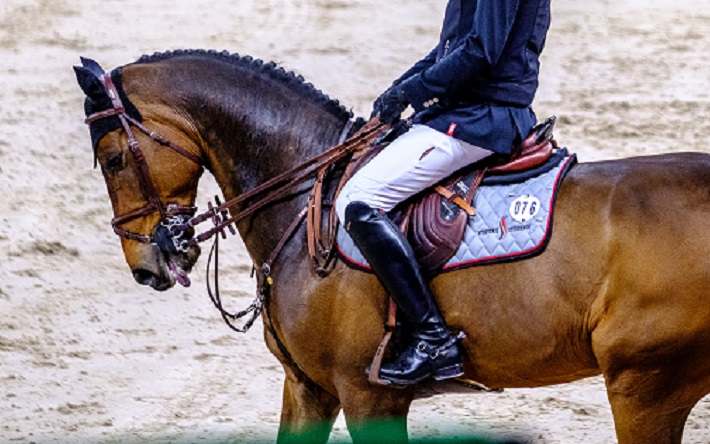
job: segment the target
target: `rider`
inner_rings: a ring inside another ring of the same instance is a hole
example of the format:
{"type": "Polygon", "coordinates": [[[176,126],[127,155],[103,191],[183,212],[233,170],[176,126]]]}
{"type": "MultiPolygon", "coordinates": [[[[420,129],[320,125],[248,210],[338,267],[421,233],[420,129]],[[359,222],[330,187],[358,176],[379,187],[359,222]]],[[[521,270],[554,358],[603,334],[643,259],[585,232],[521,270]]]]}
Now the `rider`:
{"type": "Polygon", "coordinates": [[[462,357],[455,337],[449,329],[421,272],[410,245],[387,214],[400,202],[440,181],[462,167],[479,161],[494,153],[508,155],[535,124],[536,119],[531,106],[538,84],[539,59],[550,23],[550,0],[449,0],[438,45],[398,79],[374,102],[373,111],[385,123],[396,122],[409,104],[414,108],[413,127],[397,138],[375,158],[358,172],[343,188],[336,203],[338,216],[374,272],[412,326],[413,343],[393,361],[382,365],[379,377],[397,384],[412,384],[431,376],[441,379],[463,375],[462,357]]]}

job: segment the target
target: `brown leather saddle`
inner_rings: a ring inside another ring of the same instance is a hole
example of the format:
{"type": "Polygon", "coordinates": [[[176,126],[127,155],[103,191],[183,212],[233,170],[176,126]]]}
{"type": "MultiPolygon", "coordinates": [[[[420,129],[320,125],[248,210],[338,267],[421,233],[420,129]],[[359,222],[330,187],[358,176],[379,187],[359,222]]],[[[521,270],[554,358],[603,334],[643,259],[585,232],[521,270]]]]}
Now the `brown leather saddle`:
{"type": "MultiPolygon", "coordinates": [[[[455,253],[462,240],[469,217],[477,214],[472,204],[475,193],[484,178],[488,176],[518,173],[543,165],[550,159],[556,146],[552,133],[556,119],[552,116],[532,129],[529,134],[513,151],[512,155],[507,158],[492,156],[482,164],[475,164],[468,168],[464,168],[427,192],[421,193],[398,206],[393,213],[393,220],[398,224],[409,240],[423,271],[435,275],[455,253]],[[461,209],[452,217],[443,217],[440,210],[442,197],[461,209]],[[453,186],[466,178],[471,178],[466,185],[467,192],[462,194],[459,187],[453,186]]],[[[332,209],[327,217],[320,211],[324,195],[330,195],[328,202],[333,203],[344,183],[372,158],[388,145],[389,141],[381,142],[375,141],[368,149],[356,153],[345,168],[338,186],[329,192],[324,192],[322,188],[326,180],[324,170],[317,179],[311,195],[308,220],[308,244],[315,271],[324,276],[335,258],[335,232],[337,225],[332,209]],[[328,228],[322,227],[327,220],[328,228]]],[[[332,205],[322,205],[326,208],[332,205]]]]}
{"type": "Polygon", "coordinates": [[[431,275],[437,273],[456,252],[462,240],[469,217],[475,216],[476,211],[471,205],[476,192],[484,177],[517,173],[536,168],[546,163],[551,157],[556,144],[551,134],[557,117],[553,116],[535,126],[508,159],[494,158],[483,164],[474,164],[469,168],[465,168],[440,185],[434,187],[434,191],[413,202],[395,218],[408,238],[423,270],[431,275]],[[445,217],[440,210],[442,197],[462,208],[452,217],[445,217]],[[464,181],[468,191],[464,194],[454,184],[464,181]]]}

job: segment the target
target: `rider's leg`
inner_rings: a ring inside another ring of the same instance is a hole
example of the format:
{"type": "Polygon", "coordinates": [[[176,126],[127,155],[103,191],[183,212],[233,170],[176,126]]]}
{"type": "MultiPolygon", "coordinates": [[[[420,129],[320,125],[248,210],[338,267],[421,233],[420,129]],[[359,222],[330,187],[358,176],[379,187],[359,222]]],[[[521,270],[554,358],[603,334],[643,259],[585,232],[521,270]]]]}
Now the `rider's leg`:
{"type": "Polygon", "coordinates": [[[491,152],[462,142],[424,126],[416,126],[396,140],[352,178],[343,189],[336,203],[336,209],[348,232],[386,289],[392,296],[413,327],[413,343],[395,361],[381,365],[380,377],[399,384],[415,383],[430,376],[441,379],[461,375],[462,365],[458,347],[439,310],[435,300],[419,268],[410,245],[386,213],[398,203],[416,193],[440,181],[457,169],[486,157],[491,152]]]}
{"type": "Polygon", "coordinates": [[[471,145],[423,125],[414,125],[410,130],[395,140],[352,177],[343,188],[336,203],[336,210],[341,221],[344,221],[345,209],[348,202],[359,201],[367,202],[372,207],[389,212],[399,203],[417,193],[441,181],[457,170],[491,155],[491,151],[471,145]]]}
{"type": "Polygon", "coordinates": [[[432,375],[440,379],[462,375],[461,358],[450,331],[447,327],[428,286],[422,275],[411,248],[397,227],[383,211],[372,209],[368,204],[355,201],[347,206],[345,218],[348,232],[353,239],[379,279],[405,315],[412,327],[413,344],[408,348],[392,363],[383,363],[380,372],[380,377],[399,384],[415,383],[432,375]]]}

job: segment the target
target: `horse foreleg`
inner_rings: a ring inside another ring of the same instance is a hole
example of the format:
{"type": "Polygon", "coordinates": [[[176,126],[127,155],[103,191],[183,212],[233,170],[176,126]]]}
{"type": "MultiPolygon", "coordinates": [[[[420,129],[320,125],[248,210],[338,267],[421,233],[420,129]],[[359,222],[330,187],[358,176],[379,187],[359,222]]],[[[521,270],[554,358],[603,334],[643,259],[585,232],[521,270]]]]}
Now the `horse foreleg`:
{"type": "Polygon", "coordinates": [[[339,393],[348,430],[354,443],[408,443],[407,424],[407,416],[413,397],[413,389],[402,390],[370,385],[362,375],[354,384],[351,380],[344,389],[339,387],[339,393]]]}
{"type": "Polygon", "coordinates": [[[327,442],[335,420],[340,410],[340,402],[336,397],[305,377],[286,369],[286,376],[283,393],[283,402],[278,439],[278,443],[323,443],[327,442]]]}
{"type": "Polygon", "coordinates": [[[611,378],[607,377],[607,391],[613,414],[619,444],[638,444],[651,442],[661,444],[680,444],[686,420],[697,400],[688,396],[688,392],[681,389],[665,375],[655,372],[641,372],[635,370],[622,372],[611,378]]]}

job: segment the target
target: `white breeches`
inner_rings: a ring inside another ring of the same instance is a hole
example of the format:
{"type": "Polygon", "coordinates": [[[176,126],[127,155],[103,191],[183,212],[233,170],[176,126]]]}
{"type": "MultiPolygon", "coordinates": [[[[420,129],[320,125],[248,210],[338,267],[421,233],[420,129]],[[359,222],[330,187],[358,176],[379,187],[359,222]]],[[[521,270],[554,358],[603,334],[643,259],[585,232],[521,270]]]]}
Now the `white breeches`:
{"type": "Polygon", "coordinates": [[[378,208],[388,212],[402,201],[450,176],[454,171],[479,161],[492,154],[492,152],[459,140],[423,125],[414,125],[410,130],[395,140],[351,178],[342,189],[336,202],[336,213],[343,222],[345,209],[349,203],[356,201],[364,202],[372,208],[378,208]]]}

